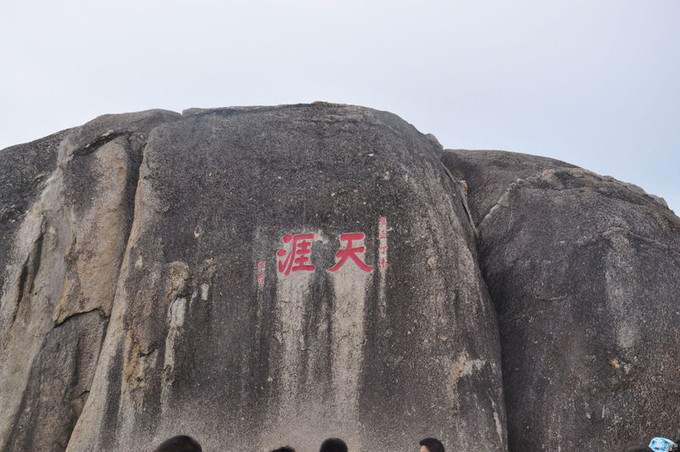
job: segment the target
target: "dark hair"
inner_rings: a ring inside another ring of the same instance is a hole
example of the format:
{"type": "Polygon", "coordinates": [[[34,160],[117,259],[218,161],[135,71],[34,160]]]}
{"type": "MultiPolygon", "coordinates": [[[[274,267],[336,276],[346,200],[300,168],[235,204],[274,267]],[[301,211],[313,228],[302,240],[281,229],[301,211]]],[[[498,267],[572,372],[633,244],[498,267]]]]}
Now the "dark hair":
{"type": "Polygon", "coordinates": [[[202,449],[199,443],[194,439],[188,436],[180,435],[169,439],[160,444],[153,452],[202,452],[202,449]]]}
{"type": "Polygon", "coordinates": [[[295,452],[295,449],[289,446],[284,446],[282,447],[281,447],[272,451],[273,452],[295,452]]]}
{"type": "Polygon", "coordinates": [[[321,446],[320,452],[348,452],[348,448],[345,442],[338,438],[329,438],[324,441],[321,446]]]}
{"type": "Polygon", "coordinates": [[[438,439],[434,438],[425,438],[420,441],[419,445],[424,446],[431,452],[445,452],[445,449],[442,443],[438,439]]]}

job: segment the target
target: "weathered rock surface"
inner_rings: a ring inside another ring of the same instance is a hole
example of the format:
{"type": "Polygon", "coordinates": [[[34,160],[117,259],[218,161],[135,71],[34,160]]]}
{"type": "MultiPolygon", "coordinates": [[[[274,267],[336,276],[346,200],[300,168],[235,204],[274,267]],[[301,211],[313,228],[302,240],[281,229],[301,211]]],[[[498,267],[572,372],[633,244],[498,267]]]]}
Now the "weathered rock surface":
{"type": "Polygon", "coordinates": [[[480,266],[499,316],[510,450],[613,450],[630,441],[641,441],[655,435],[680,437],[680,417],[676,416],[680,400],[678,352],[680,344],[680,294],[680,220],[655,199],[635,187],[553,160],[511,153],[446,151],[442,159],[454,175],[468,182],[470,208],[479,230],[480,266]]]}
{"type": "Polygon", "coordinates": [[[463,181],[466,187],[468,204],[472,220],[475,225],[479,225],[487,214],[493,209],[498,206],[499,200],[503,200],[503,195],[520,180],[541,174],[545,170],[561,168],[575,168],[575,166],[553,159],[524,154],[499,151],[446,150],[441,156],[442,162],[457,180],[463,181]]]}
{"type": "Polygon", "coordinates": [[[635,187],[555,160],[498,151],[447,150],[392,114],[356,107],[318,103],[295,106],[193,110],[180,114],[162,111],[103,116],[85,125],[0,152],[0,449],[11,451],[148,450],[166,436],[184,432],[195,436],[210,450],[269,450],[289,442],[301,451],[314,451],[326,436],[342,436],[354,450],[412,450],[423,436],[441,437],[449,450],[607,450],[654,435],[680,437],[680,381],[677,355],[680,344],[680,221],[660,200],[635,187]]]}
{"type": "Polygon", "coordinates": [[[83,126],[31,143],[6,149],[0,154],[3,182],[0,192],[3,239],[0,246],[2,293],[0,308],[0,443],[3,450],[64,450],[87,397],[110,313],[117,279],[132,220],[133,202],[144,135],[160,123],[177,118],[177,114],[157,111],[145,113],[102,117],[83,126]]]}
{"type": "Polygon", "coordinates": [[[462,186],[450,177],[439,160],[440,145],[393,115],[357,107],[316,104],[299,106],[188,111],[183,116],[159,111],[99,118],[89,124],[0,154],[25,187],[2,195],[2,212],[14,212],[3,218],[3,281],[0,332],[0,445],[11,450],[111,450],[144,450],[168,435],[184,432],[194,435],[210,450],[263,450],[288,443],[313,451],[330,434],[346,438],[354,450],[409,450],[424,436],[439,436],[451,450],[506,450],[505,409],[502,389],[500,351],[495,314],[479,270],[473,225],[468,220],[462,186]],[[20,158],[35,162],[22,170],[20,158]]]}

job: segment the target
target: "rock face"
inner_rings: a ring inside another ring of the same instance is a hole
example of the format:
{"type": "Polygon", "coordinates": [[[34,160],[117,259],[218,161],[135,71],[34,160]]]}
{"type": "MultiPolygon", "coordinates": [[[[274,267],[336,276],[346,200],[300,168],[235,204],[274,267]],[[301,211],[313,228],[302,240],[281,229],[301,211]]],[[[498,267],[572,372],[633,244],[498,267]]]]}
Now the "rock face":
{"type": "Polygon", "coordinates": [[[0,153],[3,180],[0,192],[3,239],[0,245],[2,293],[0,315],[0,441],[4,450],[64,450],[87,398],[110,315],[117,279],[132,221],[133,201],[146,133],[160,124],[179,115],[161,112],[118,116],[104,116],[80,128],[63,132],[29,144],[9,148],[0,153]]]}
{"type": "MultiPolygon", "coordinates": [[[[2,443],[7,450],[148,450],[161,439],[181,431],[194,435],[210,450],[266,450],[287,443],[312,451],[329,435],[344,437],[354,450],[408,450],[423,436],[438,436],[452,449],[506,450],[506,437],[499,340],[493,307],[480,274],[473,229],[464,206],[462,186],[450,177],[438,159],[440,145],[393,115],[355,107],[321,105],[190,111],[181,116],[163,111],[108,117],[27,147],[52,153],[49,180],[36,179],[24,195],[26,205],[34,204],[8,242],[2,310],[2,443]]],[[[8,155],[25,151],[10,147],[8,155]]]]}
{"type": "Polygon", "coordinates": [[[677,320],[680,314],[680,220],[661,203],[638,189],[555,160],[504,152],[447,150],[396,116],[364,108],[319,103],[296,106],[191,110],[181,114],[159,111],[101,117],[85,125],[0,152],[0,285],[0,450],[150,450],[165,437],[181,433],[194,435],[208,450],[269,450],[287,443],[311,452],[328,436],[343,437],[353,450],[415,450],[422,436],[440,437],[449,450],[606,450],[653,435],[680,436],[677,320]]]}
{"type": "Polygon", "coordinates": [[[680,419],[676,413],[680,402],[680,385],[678,355],[680,347],[680,294],[680,221],[664,206],[635,187],[553,160],[508,153],[447,151],[442,160],[455,176],[469,181],[469,204],[479,231],[480,265],[498,314],[501,338],[504,382],[510,450],[615,450],[617,445],[658,435],[680,437],[680,419]]]}

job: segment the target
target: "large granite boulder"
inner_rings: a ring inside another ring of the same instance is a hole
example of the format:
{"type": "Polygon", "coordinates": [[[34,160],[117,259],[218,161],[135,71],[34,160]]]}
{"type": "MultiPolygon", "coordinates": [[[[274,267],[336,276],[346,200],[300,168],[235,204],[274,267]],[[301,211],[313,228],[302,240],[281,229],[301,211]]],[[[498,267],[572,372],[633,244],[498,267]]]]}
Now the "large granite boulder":
{"type": "Polygon", "coordinates": [[[288,442],[301,450],[315,450],[326,436],[343,436],[354,450],[413,450],[422,436],[439,436],[450,450],[608,450],[655,435],[680,436],[678,363],[680,302],[680,221],[661,201],[638,188],[552,159],[497,151],[443,150],[433,137],[423,135],[394,115],[363,108],[319,103],[308,105],[109,115],[40,140],[0,151],[0,450],[149,450],[167,435],[192,433],[210,450],[267,450],[288,442]]]}
{"type": "Polygon", "coordinates": [[[16,177],[14,186],[0,186],[3,232],[0,329],[0,449],[9,450],[148,450],[163,438],[181,432],[195,435],[210,450],[264,450],[287,443],[313,451],[325,436],[343,436],[354,450],[412,450],[423,436],[440,436],[450,450],[507,450],[499,341],[495,313],[479,271],[474,228],[466,212],[463,187],[443,168],[439,144],[392,114],[362,108],[321,104],[295,106],[187,111],[182,115],[159,111],[99,118],[88,125],[30,144],[1,151],[0,158],[16,177]]]}
{"type": "Polygon", "coordinates": [[[455,176],[468,182],[468,202],[478,231],[480,266],[497,311],[501,338],[504,386],[508,419],[509,450],[516,451],[619,450],[620,445],[658,435],[680,437],[680,366],[678,359],[680,340],[680,221],[663,203],[638,188],[551,159],[500,152],[445,151],[441,159],[455,176]]]}
{"type": "Polygon", "coordinates": [[[118,275],[131,225],[138,174],[146,134],[159,124],[180,117],[174,113],[155,111],[144,113],[102,117],[82,127],[62,132],[35,142],[6,149],[0,152],[0,229],[3,235],[0,244],[0,281],[2,285],[0,312],[0,447],[4,450],[64,450],[87,397],[109,318],[118,275]]]}

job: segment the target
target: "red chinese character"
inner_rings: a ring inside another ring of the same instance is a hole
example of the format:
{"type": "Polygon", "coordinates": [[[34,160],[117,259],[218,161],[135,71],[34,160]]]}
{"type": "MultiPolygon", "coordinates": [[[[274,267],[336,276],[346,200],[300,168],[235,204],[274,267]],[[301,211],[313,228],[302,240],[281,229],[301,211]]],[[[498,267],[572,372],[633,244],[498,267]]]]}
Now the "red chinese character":
{"type": "Polygon", "coordinates": [[[307,264],[311,253],[311,245],[314,238],[313,232],[307,234],[287,235],[283,237],[283,243],[292,243],[290,251],[281,248],[276,255],[280,258],[286,256],[284,260],[278,262],[278,271],[288,276],[290,272],[305,271],[314,271],[316,266],[307,264]]]}
{"type": "Polygon", "coordinates": [[[380,230],[380,234],[379,239],[387,239],[387,237],[386,230],[382,229],[384,230],[380,230]]]}
{"type": "Polygon", "coordinates": [[[379,222],[380,225],[386,225],[387,223],[386,217],[380,217],[379,222]]]}
{"type": "Polygon", "coordinates": [[[264,261],[260,261],[258,264],[258,271],[260,272],[264,272],[266,268],[266,262],[264,261]]]}
{"type": "Polygon", "coordinates": [[[382,269],[387,268],[388,266],[388,264],[385,258],[383,257],[380,262],[379,264],[379,268],[382,269]]]}
{"type": "Polygon", "coordinates": [[[265,275],[263,274],[259,274],[258,277],[258,282],[260,285],[264,285],[265,281],[265,275]]]}
{"type": "Polygon", "coordinates": [[[385,255],[387,252],[387,248],[388,248],[386,244],[385,246],[381,246],[380,249],[380,253],[381,255],[385,255]]]}
{"type": "Polygon", "coordinates": [[[340,259],[335,266],[326,270],[334,272],[340,269],[349,257],[358,265],[360,269],[366,272],[371,272],[374,268],[367,265],[361,260],[357,254],[365,252],[365,247],[352,247],[352,242],[355,240],[362,240],[366,237],[364,233],[352,233],[348,234],[344,234],[340,236],[340,240],[348,242],[346,248],[337,252],[335,257],[340,259]]]}

